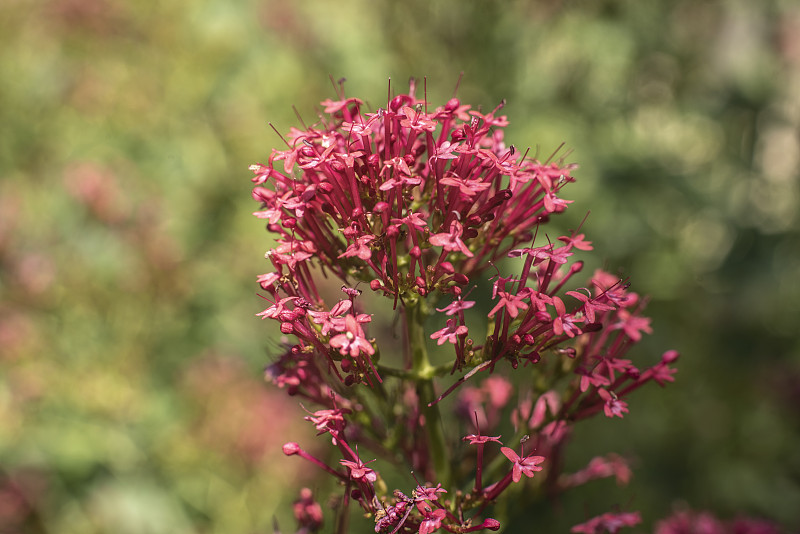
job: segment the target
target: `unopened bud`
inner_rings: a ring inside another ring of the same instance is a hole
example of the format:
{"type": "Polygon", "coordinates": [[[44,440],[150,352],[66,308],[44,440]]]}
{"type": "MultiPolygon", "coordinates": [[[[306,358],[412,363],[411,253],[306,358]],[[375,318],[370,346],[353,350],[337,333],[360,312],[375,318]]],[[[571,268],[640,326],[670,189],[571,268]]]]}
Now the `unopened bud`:
{"type": "Polygon", "coordinates": [[[390,205],[386,202],[381,201],[381,202],[376,203],[373,209],[373,213],[381,214],[390,209],[390,205]]]}
{"type": "Polygon", "coordinates": [[[283,453],[288,456],[295,455],[301,452],[301,447],[295,442],[289,442],[283,445],[283,453]]]}
{"type": "Polygon", "coordinates": [[[662,363],[667,364],[673,363],[678,359],[680,355],[678,351],[674,350],[669,350],[662,355],[662,363]]]}

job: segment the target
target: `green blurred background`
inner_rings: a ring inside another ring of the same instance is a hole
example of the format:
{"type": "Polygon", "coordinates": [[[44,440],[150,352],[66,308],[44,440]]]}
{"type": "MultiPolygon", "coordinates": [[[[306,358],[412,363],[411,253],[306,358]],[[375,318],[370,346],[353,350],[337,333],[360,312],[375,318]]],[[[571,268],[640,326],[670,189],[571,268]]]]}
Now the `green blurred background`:
{"type": "Polygon", "coordinates": [[[625,420],[592,422],[577,432],[570,467],[577,468],[591,456],[613,451],[636,458],[635,479],[626,489],[604,480],[575,491],[557,506],[544,505],[511,532],[556,532],[615,507],[643,511],[642,533],[678,506],[708,509],[727,519],[740,513],[773,519],[800,530],[800,220],[800,6],[794,0],[667,0],[635,1],[313,0],[1,0],[0,5],[0,533],[270,533],[274,516],[291,533],[291,503],[300,484],[321,487],[312,469],[282,457],[279,445],[288,440],[313,443],[299,407],[262,382],[262,369],[276,349],[275,333],[258,321],[255,276],[269,269],[262,255],[270,243],[261,223],[252,216],[248,164],[265,160],[279,140],[267,123],[284,132],[298,123],[291,106],[312,123],[319,101],[334,95],[328,76],[345,77],[348,94],[382,106],[388,78],[401,90],[410,76],[427,76],[429,100],[440,104],[450,97],[462,70],[461,101],[490,109],[506,98],[507,142],[548,153],[564,142],[581,167],[565,196],[576,201],[560,223],[573,228],[592,210],[584,229],[595,244],[594,264],[631,277],[635,291],[649,295],[655,333],[637,351],[645,361],[672,347],[683,353],[675,386],[638,393],[625,420]]]}

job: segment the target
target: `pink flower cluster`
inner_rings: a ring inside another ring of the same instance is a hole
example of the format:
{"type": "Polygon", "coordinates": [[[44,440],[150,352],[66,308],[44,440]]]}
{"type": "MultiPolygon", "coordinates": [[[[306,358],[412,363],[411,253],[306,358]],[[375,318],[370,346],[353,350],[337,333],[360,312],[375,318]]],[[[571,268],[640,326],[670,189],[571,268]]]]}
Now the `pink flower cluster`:
{"type": "Polygon", "coordinates": [[[654,366],[641,370],[624,356],[651,329],[649,319],[641,316],[644,301],[628,289],[628,282],[603,271],[595,272],[586,287],[569,286],[584,264],[573,257],[592,250],[592,244],[577,230],[551,240],[543,230],[551,216],[565,210],[572,201],[560,198],[562,188],[572,181],[573,164],[533,158],[504,143],[502,104],[488,113],[472,109],[455,98],[434,109],[416,95],[413,81],[408,92],[389,98],[385,107],[365,113],[363,101],[342,95],[322,103],[324,109],[315,125],[289,131],[284,150],[274,150],[267,163],[252,165],[255,198],[262,206],[255,214],[276,237],[276,246],[265,254],[273,269],[257,278],[269,305],[258,316],[279,322],[281,333],[294,339],[266,372],[270,381],[321,408],[307,416],[321,434],[327,434],[342,456],[338,466],[329,466],[292,443],[283,448],[286,454],[303,456],[344,483],[337,529],[343,524],[347,503],[354,501],[375,520],[375,532],[466,532],[500,528],[497,520],[477,517],[509,487],[544,470],[540,486],[562,490],[605,475],[626,481],[630,475],[622,458],[598,459],[583,472],[565,476],[548,458],[559,457],[574,423],[602,412],[609,419],[627,414],[629,394],[647,382],[672,382],[677,353],[669,350],[654,366]],[[380,343],[368,333],[373,316],[363,309],[362,290],[389,300],[402,325],[401,342],[380,343]],[[408,497],[398,489],[388,493],[379,473],[360,457],[355,443],[383,458],[392,458],[424,479],[408,497]],[[503,446],[484,463],[484,446],[500,440],[481,433],[513,425],[512,441],[525,443],[532,435],[535,454],[503,446]],[[502,375],[509,370],[535,375],[537,387],[518,389],[502,375]],[[439,402],[460,387],[454,410],[463,417],[443,418],[439,402]],[[435,345],[452,346],[452,360],[434,365],[427,351],[435,345]],[[467,435],[464,439],[477,446],[477,460],[468,462],[458,441],[447,437],[467,435]],[[326,278],[342,284],[343,298],[326,303],[326,278]],[[487,376],[480,387],[464,385],[479,374],[487,376]],[[514,275],[499,274],[508,265],[514,266],[514,275]],[[473,291],[487,296],[467,301],[473,291]],[[428,322],[445,326],[428,330],[428,322]]]}

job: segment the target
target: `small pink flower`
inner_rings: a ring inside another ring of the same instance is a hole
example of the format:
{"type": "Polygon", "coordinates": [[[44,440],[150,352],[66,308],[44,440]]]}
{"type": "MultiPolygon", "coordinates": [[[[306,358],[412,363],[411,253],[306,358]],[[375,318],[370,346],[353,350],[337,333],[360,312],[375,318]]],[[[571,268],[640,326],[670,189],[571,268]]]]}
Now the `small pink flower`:
{"type": "Polygon", "coordinates": [[[500,443],[500,436],[493,437],[489,436],[471,434],[466,436],[461,440],[466,441],[473,445],[482,445],[486,443],[491,441],[500,443]]]}
{"type": "Polygon", "coordinates": [[[441,522],[446,516],[446,511],[443,509],[438,509],[429,513],[429,514],[424,521],[421,522],[419,530],[419,534],[430,534],[441,528],[441,522]]]}
{"type": "Polygon", "coordinates": [[[460,222],[453,220],[450,226],[450,231],[447,233],[440,233],[431,235],[429,239],[430,243],[435,246],[440,246],[449,252],[460,251],[468,257],[473,257],[473,253],[469,250],[460,238],[463,232],[463,228],[460,222]]]}
{"type": "Polygon", "coordinates": [[[528,304],[523,301],[524,294],[513,295],[504,291],[498,291],[497,293],[500,297],[500,299],[493,309],[489,312],[488,317],[492,318],[498,310],[505,308],[509,316],[513,318],[517,317],[520,309],[524,310],[528,309],[528,304]]]}
{"type": "Polygon", "coordinates": [[[598,395],[605,401],[604,410],[605,415],[610,418],[616,416],[622,418],[624,413],[628,413],[627,403],[618,399],[614,393],[602,388],[598,390],[598,395]]]}
{"type": "Polygon", "coordinates": [[[468,333],[468,327],[464,325],[456,325],[456,318],[448,319],[446,327],[430,335],[430,339],[438,339],[437,344],[441,345],[448,342],[455,344],[458,342],[458,336],[464,335],[468,333]]]}
{"type": "Polygon", "coordinates": [[[321,506],[313,498],[311,490],[307,488],[303,488],[300,493],[300,498],[293,503],[293,510],[295,518],[300,526],[304,527],[309,531],[313,532],[321,528],[323,521],[323,515],[321,506]]]}
{"type": "Polygon", "coordinates": [[[353,480],[364,481],[371,483],[374,483],[377,479],[376,473],[358,458],[357,458],[355,462],[346,460],[340,460],[340,463],[350,470],[350,475],[353,480]]]}
{"type": "Polygon", "coordinates": [[[366,338],[363,330],[354,315],[348,314],[345,319],[345,331],[331,338],[329,342],[330,346],[339,349],[340,354],[345,355],[349,355],[356,359],[362,351],[370,355],[374,355],[375,351],[372,345],[366,338]]]}
{"type": "Polygon", "coordinates": [[[534,476],[534,473],[544,469],[539,465],[546,459],[542,456],[533,456],[521,457],[512,449],[508,447],[502,447],[501,452],[513,463],[512,472],[512,480],[516,483],[520,481],[523,473],[530,478],[534,476]]]}
{"type": "Polygon", "coordinates": [[[362,260],[366,260],[370,259],[372,253],[368,245],[375,239],[375,235],[364,235],[356,238],[355,243],[349,245],[345,252],[339,255],[338,258],[356,256],[362,260]]]}
{"type": "Polygon", "coordinates": [[[607,533],[614,534],[624,527],[634,526],[642,522],[639,512],[630,512],[628,513],[606,513],[593,518],[586,522],[572,527],[570,532],[574,533],[589,534],[598,534],[607,533]]]}
{"type": "Polygon", "coordinates": [[[446,315],[451,316],[462,312],[467,309],[471,308],[475,305],[475,301],[464,301],[459,298],[459,299],[453,302],[444,308],[440,309],[436,307],[436,311],[441,312],[445,312],[446,315]]]}
{"type": "Polygon", "coordinates": [[[650,320],[649,318],[637,316],[626,310],[619,310],[618,315],[619,321],[610,327],[613,329],[622,329],[623,331],[632,341],[637,342],[641,340],[641,332],[652,333],[652,329],[650,326],[650,320]]]}

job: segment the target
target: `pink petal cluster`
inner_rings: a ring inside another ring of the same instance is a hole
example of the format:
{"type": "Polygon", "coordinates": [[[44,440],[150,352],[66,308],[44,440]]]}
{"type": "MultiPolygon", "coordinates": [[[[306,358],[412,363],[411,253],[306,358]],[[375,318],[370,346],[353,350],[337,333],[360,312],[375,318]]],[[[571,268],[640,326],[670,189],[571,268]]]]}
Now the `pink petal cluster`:
{"type": "MultiPolygon", "coordinates": [[[[256,316],[276,322],[288,342],[265,374],[270,381],[314,406],[306,419],[338,449],[339,461],[330,465],[291,442],[284,445],[284,454],[303,458],[335,477],[345,489],[337,507],[353,502],[374,519],[376,532],[469,532],[500,529],[498,520],[479,517],[510,485],[542,473],[527,484],[560,491],[608,475],[627,482],[630,471],[619,457],[599,458],[574,475],[560,475],[557,461],[575,423],[602,413],[610,419],[628,414],[628,395],[650,381],[663,385],[674,380],[676,352],[668,350],[657,364],[640,370],[626,354],[652,328],[642,313],[644,303],[625,280],[600,270],[577,288],[574,279],[584,266],[577,257],[593,248],[579,228],[551,238],[543,229],[549,220],[573,203],[560,196],[575,166],[553,156],[543,162],[505,144],[503,128],[509,125],[500,105],[486,114],[454,99],[436,108],[418,96],[413,81],[407,93],[390,96],[384,106],[368,113],[362,100],[341,95],[322,102],[323,111],[311,127],[292,128],[266,162],[251,166],[258,217],[273,236],[276,245],[265,254],[270,269],[256,278],[268,306],[256,316]],[[384,458],[405,459],[401,470],[422,478],[409,497],[397,488],[389,494],[377,468],[368,467],[357,450],[359,444],[384,458]],[[399,320],[390,334],[373,326],[361,291],[389,300],[399,320]],[[512,425],[521,444],[531,439],[537,456],[500,445],[500,424],[512,425]],[[453,417],[443,417],[438,402],[460,388],[453,417]],[[535,374],[520,391],[503,373],[523,372],[526,367],[535,374]],[[428,348],[453,355],[444,365],[427,358],[428,348]],[[455,453],[466,446],[458,439],[463,435],[476,455],[467,461],[455,453]],[[341,299],[327,299],[331,281],[341,286],[341,299]],[[505,265],[514,265],[514,273],[499,273],[505,265]],[[457,427],[472,424],[474,432],[457,427]]],[[[573,532],[613,532],[638,520],[636,514],[605,514],[573,528],[573,532]]],[[[306,492],[296,504],[296,518],[305,532],[321,527],[321,511],[306,492]]]]}

